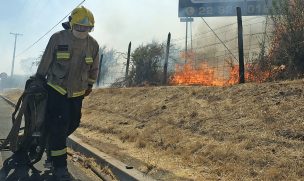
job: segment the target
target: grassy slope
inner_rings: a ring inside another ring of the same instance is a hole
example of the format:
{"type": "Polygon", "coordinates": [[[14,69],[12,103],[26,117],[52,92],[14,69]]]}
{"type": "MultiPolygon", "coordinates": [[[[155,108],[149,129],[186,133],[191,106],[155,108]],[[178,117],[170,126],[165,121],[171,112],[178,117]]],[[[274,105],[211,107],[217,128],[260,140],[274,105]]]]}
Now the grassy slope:
{"type": "MultiPolygon", "coordinates": [[[[162,180],[301,180],[304,176],[304,92],[304,80],[273,83],[238,85],[224,88],[206,87],[155,87],[120,89],[102,89],[96,90],[84,100],[82,124],[75,134],[92,145],[105,152],[112,155],[150,175],[162,180]]],[[[6,93],[7,96],[14,100],[19,93],[6,93]]]]}
{"type": "Polygon", "coordinates": [[[304,131],[304,91],[303,79],[298,81],[258,84],[247,84],[223,88],[205,87],[154,87],[122,89],[105,89],[95,90],[92,95],[85,99],[84,103],[82,124],[77,134],[100,149],[118,158],[159,179],[166,180],[215,180],[219,179],[232,180],[296,180],[304,177],[304,131]]]}

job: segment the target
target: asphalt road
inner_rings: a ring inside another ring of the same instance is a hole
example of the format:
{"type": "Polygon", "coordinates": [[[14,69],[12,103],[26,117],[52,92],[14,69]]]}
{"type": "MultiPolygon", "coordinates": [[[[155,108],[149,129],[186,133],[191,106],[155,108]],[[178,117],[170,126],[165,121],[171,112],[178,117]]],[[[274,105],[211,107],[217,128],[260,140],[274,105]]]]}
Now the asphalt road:
{"type": "MultiPolygon", "coordinates": [[[[34,165],[36,171],[24,165],[16,165],[14,161],[14,157],[12,152],[6,151],[0,151],[0,181],[55,181],[50,172],[50,171],[44,168],[43,165],[46,156],[44,156],[41,161],[34,165]]],[[[0,97],[0,139],[5,139],[8,134],[12,125],[11,124],[11,113],[13,112],[13,108],[8,104],[0,97]]],[[[68,165],[70,173],[72,174],[75,179],[73,180],[82,181],[94,181],[99,179],[90,177],[85,175],[87,175],[80,167],[75,165],[70,161],[68,161],[68,165]]]]}

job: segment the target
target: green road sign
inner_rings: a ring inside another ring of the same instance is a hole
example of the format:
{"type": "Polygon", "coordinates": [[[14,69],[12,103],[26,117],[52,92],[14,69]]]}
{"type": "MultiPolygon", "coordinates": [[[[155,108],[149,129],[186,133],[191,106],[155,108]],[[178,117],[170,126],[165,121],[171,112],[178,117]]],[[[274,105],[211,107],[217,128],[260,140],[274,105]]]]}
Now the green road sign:
{"type": "Polygon", "coordinates": [[[252,16],[267,15],[269,11],[272,6],[272,0],[179,0],[179,8],[178,17],[205,17],[228,16],[236,16],[236,7],[241,7],[243,16],[252,16]]]}

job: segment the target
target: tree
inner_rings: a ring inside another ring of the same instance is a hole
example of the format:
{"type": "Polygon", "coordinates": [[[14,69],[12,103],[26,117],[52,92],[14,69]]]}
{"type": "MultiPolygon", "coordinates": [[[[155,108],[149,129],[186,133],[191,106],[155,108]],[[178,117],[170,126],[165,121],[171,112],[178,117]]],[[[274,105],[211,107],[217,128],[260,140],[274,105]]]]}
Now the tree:
{"type": "Polygon", "coordinates": [[[131,65],[132,63],[131,70],[129,75],[130,76],[126,78],[130,85],[136,86],[148,84],[151,85],[160,85],[161,83],[161,79],[163,70],[161,69],[163,68],[162,63],[163,62],[165,53],[164,48],[164,44],[160,44],[156,42],[153,42],[146,45],[142,45],[135,49],[135,50],[131,55],[131,65]]]}
{"type": "Polygon", "coordinates": [[[286,66],[286,71],[281,71],[278,77],[283,78],[298,78],[303,77],[304,73],[304,15],[304,0],[274,0],[273,10],[271,18],[274,24],[274,35],[272,40],[270,52],[268,56],[268,60],[274,65],[280,66],[282,65],[286,66]]]}

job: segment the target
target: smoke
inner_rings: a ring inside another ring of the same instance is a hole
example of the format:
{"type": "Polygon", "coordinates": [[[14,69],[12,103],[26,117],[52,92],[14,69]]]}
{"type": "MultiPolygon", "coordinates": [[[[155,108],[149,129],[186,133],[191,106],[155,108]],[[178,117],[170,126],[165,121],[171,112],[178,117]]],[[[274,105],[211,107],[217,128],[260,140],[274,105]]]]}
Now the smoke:
{"type": "Polygon", "coordinates": [[[123,62],[120,61],[123,60],[124,60],[126,55],[125,53],[121,52],[117,52],[117,50],[113,49],[109,49],[108,47],[104,46],[102,48],[101,46],[99,53],[103,56],[100,69],[100,87],[108,87],[112,84],[118,79],[124,76],[124,70],[125,68],[123,62]]]}
{"type": "MultiPolygon", "coordinates": [[[[31,58],[22,59],[20,62],[21,68],[25,75],[16,75],[16,73],[12,76],[0,76],[0,91],[4,91],[4,90],[16,88],[21,89],[23,89],[26,81],[29,77],[29,76],[34,74],[37,68],[37,58],[35,58],[31,57],[31,58]]],[[[3,72],[2,74],[4,74],[3,72]]]]}
{"type": "MultiPolygon", "coordinates": [[[[210,30],[206,24],[202,23],[195,29],[193,37],[193,45],[195,52],[197,52],[199,56],[198,59],[203,59],[208,61],[213,64],[215,60],[223,59],[229,56],[233,57],[238,57],[238,40],[237,21],[236,17],[227,17],[225,18],[218,18],[218,20],[211,18],[207,20],[207,23],[213,21],[209,24],[216,34],[216,35],[210,30]]],[[[259,44],[262,40],[265,35],[265,29],[266,21],[265,17],[243,17],[243,28],[244,46],[245,56],[249,59],[253,57],[251,56],[259,50],[259,44]]],[[[266,28],[266,34],[268,31],[266,28]]]]}
{"type": "Polygon", "coordinates": [[[37,64],[38,66],[37,61],[38,61],[37,58],[32,57],[28,57],[30,58],[22,59],[20,62],[21,68],[23,72],[27,75],[32,75],[36,72],[37,68],[37,64]]]}
{"type": "Polygon", "coordinates": [[[30,77],[22,75],[21,75],[14,75],[13,77],[9,77],[3,78],[0,79],[0,91],[4,91],[10,89],[15,89],[15,88],[19,89],[23,89],[25,85],[26,80],[30,77]]]}

